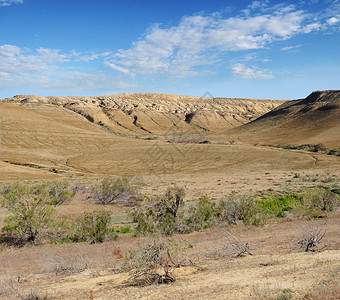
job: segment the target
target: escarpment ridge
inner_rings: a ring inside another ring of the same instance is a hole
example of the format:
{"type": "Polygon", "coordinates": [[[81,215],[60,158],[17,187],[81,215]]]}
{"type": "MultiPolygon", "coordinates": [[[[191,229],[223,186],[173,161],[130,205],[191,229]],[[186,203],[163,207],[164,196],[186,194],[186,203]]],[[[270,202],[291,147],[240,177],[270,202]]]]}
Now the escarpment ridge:
{"type": "Polygon", "coordinates": [[[1,101],[5,102],[19,104],[31,109],[40,109],[44,106],[55,105],[79,113],[90,121],[104,126],[112,132],[123,136],[141,136],[189,133],[200,131],[217,132],[242,125],[259,117],[285,102],[287,100],[272,100],[229,98],[218,98],[198,97],[164,94],[141,93],[137,94],[122,93],[121,94],[93,97],[81,97],[77,96],[63,97],[43,97],[31,95],[18,95],[1,101]]]}

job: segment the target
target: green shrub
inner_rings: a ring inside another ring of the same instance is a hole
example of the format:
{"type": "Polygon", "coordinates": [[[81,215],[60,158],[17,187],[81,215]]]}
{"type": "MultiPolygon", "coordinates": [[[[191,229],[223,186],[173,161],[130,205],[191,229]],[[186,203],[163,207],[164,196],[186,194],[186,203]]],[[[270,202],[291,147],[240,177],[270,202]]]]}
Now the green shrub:
{"type": "Polygon", "coordinates": [[[165,235],[171,235],[177,232],[182,232],[181,228],[183,223],[183,212],[182,208],[184,203],[185,192],[183,188],[175,187],[168,188],[164,195],[155,197],[147,201],[143,208],[136,209],[131,212],[130,215],[132,217],[133,221],[137,223],[136,232],[143,234],[153,232],[159,232],[165,235]]]}
{"type": "Polygon", "coordinates": [[[132,231],[131,227],[129,226],[116,226],[112,228],[112,232],[123,233],[121,234],[131,233],[132,231]]]}
{"type": "Polygon", "coordinates": [[[85,213],[80,217],[76,220],[75,225],[74,233],[70,237],[71,241],[78,242],[86,241],[92,244],[95,243],[100,243],[104,241],[107,236],[111,234],[112,231],[109,228],[111,221],[110,213],[106,211],[95,211],[90,213],[85,213]]]}
{"type": "Polygon", "coordinates": [[[246,225],[250,224],[255,225],[259,225],[264,221],[260,213],[259,208],[255,201],[252,197],[234,195],[232,194],[224,200],[220,201],[218,209],[220,215],[220,219],[228,222],[231,224],[236,224],[238,220],[242,220],[246,225]]]}
{"type": "Polygon", "coordinates": [[[331,192],[337,195],[340,195],[340,188],[335,188],[331,189],[331,192]]]}
{"type": "Polygon", "coordinates": [[[218,213],[217,209],[216,204],[212,201],[206,196],[202,196],[199,200],[196,206],[190,208],[188,213],[188,217],[186,220],[188,227],[190,231],[194,231],[209,228],[214,225],[218,222],[218,213]]]}
{"type": "Polygon", "coordinates": [[[31,187],[26,185],[14,184],[13,185],[5,186],[2,190],[2,195],[5,197],[13,197],[7,195],[15,195],[19,198],[26,194],[36,194],[38,193],[35,188],[36,187],[31,187]]]}
{"type": "Polygon", "coordinates": [[[15,185],[6,190],[4,197],[0,201],[2,206],[8,209],[9,215],[4,218],[5,225],[2,230],[17,240],[17,243],[24,243],[28,242],[35,243],[45,234],[47,234],[56,226],[55,209],[50,204],[50,200],[47,194],[34,194],[32,188],[24,185],[15,185]]]}
{"type": "Polygon", "coordinates": [[[67,183],[57,182],[52,182],[48,187],[51,204],[56,205],[54,206],[60,205],[67,202],[71,202],[75,195],[71,193],[68,189],[68,185],[67,183]]]}
{"type": "Polygon", "coordinates": [[[330,155],[340,156],[340,148],[336,148],[334,149],[329,150],[328,149],[327,154],[330,155]]]}
{"type": "Polygon", "coordinates": [[[279,295],[274,299],[277,300],[290,300],[292,299],[292,295],[291,294],[283,293],[279,295]]]}
{"type": "Polygon", "coordinates": [[[277,217],[281,218],[285,216],[285,212],[289,211],[293,211],[296,207],[301,207],[302,203],[301,197],[295,194],[290,194],[292,195],[280,196],[274,195],[268,198],[263,199],[259,200],[256,201],[257,204],[262,213],[269,217],[277,217]]]}
{"type": "Polygon", "coordinates": [[[308,212],[315,210],[320,210],[328,212],[334,210],[340,206],[340,197],[336,194],[332,192],[329,188],[325,187],[318,187],[320,188],[311,189],[307,189],[304,191],[300,193],[301,199],[302,197],[302,202],[304,206],[308,212]]]}

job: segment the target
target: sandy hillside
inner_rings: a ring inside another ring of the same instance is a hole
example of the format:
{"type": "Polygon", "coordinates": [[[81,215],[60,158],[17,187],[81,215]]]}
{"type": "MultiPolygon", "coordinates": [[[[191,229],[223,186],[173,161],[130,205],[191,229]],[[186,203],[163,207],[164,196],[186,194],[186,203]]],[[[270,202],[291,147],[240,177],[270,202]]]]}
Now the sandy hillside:
{"type": "Polygon", "coordinates": [[[303,144],[315,145],[320,144],[320,146],[330,149],[340,147],[340,90],[333,91],[317,91],[312,93],[305,99],[286,102],[263,116],[249,123],[232,130],[226,133],[227,136],[232,136],[244,142],[258,143],[266,145],[305,145],[303,144]]]}

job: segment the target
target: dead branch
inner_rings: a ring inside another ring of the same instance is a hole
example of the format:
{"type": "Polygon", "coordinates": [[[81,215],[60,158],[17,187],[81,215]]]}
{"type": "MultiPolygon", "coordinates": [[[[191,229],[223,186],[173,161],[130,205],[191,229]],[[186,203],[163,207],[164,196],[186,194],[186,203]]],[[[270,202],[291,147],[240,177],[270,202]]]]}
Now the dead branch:
{"type": "Polygon", "coordinates": [[[309,249],[316,247],[317,249],[317,246],[321,241],[324,237],[327,231],[327,223],[323,223],[325,224],[325,229],[320,226],[309,227],[306,229],[302,229],[303,233],[303,234],[299,242],[297,243],[301,245],[301,248],[305,248],[306,253],[307,252],[311,250],[309,249]]]}

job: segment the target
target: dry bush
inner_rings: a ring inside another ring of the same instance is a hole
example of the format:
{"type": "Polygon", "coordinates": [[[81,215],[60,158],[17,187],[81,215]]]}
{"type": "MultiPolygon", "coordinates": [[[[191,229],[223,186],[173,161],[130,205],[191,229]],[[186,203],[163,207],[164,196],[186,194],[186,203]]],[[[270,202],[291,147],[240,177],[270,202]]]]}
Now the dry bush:
{"type": "Polygon", "coordinates": [[[231,234],[230,232],[226,232],[226,237],[228,241],[228,242],[220,246],[215,246],[214,250],[208,252],[206,256],[217,258],[234,258],[243,257],[247,255],[253,255],[250,251],[248,242],[242,243],[238,241],[236,237],[231,234]]]}
{"type": "Polygon", "coordinates": [[[307,189],[300,194],[302,198],[303,204],[303,205],[306,209],[310,211],[317,210],[325,211],[326,212],[336,210],[339,206],[340,208],[340,197],[329,188],[323,187],[318,187],[320,188],[308,189],[307,189]]]}
{"type": "Polygon", "coordinates": [[[77,262],[61,257],[56,256],[58,257],[52,257],[48,263],[49,267],[49,271],[53,272],[56,276],[67,274],[78,273],[83,271],[88,268],[88,264],[86,262],[82,261],[77,262]]]}
{"type": "Polygon", "coordinates": [[[139,197],[136,191],[130,184],[127,179],[123,178],[124,179],[116,179],[116,180],[109,178],[104,178],[98,183],[94,185],[91,189],[91,194],[90,198],[94,199],[96,204],[106,205],[120,203],[127,205],[135,204],[139,197]]]}
{"type": "Polygon", "coordinates": [[[48,299],[47,294],[43,296],[39,294],[36,290],[32,290],[27,293],[22,291],[22,289],[20,286],[20,277],[16,278],[9,276],[4,275],[0,279],[0,299],[13,299],[18,300],[16,299],[25,300],[46,300],[48,299]]]}
{"type": "Polygon", "coordinates": [[[38,291],[32,290],[30,292],[21,298],[21,299],[26,300],[46,300],[48,299],[47,295],[41,296],[43,295],[41,295],[37,292],[38,291]]]}
{"type": "Polygon", "coordinates": [[[259,208],[256,203],[254,198],[248,196],[232,194],[225,199],[221,201],[218,208],[222,220],[226,221],[232,224],[236,224],[238,220],[242,220],[244,224],[261,225],[264,221],[263,216],[259,213],[259,208]]]}
{"type": "Polygon", "coordinates": [[[142,286],[146,285],[170,283],[174,282],[175,280],[173,273],[174,269],[182,265],[183,265],[183,256],[180,254],[181,260],[178,260],[178,248],[173,244],[168,241],[161,238],[154,238],[150,239],[147,239],[137,250],[128,252],[124,265],[125,269],[129,270],[130,277],[127,283],[129,285],[142,286]]]}
{"type": "Polygon", "coordinates": [[[118,258],[116,259],[123,259],[124,257],[122,250],[121,251],[120,247],[115,247],[114,249],[113,247],[112,254],[118,258]]]}
{"type": "Polygon", "coordinates": [[[0,278],[0,299],[10,299],[10,296],[18,295],[19,291],[19,285],[18,278],[15,278],[8,275],[2,275],[0,278]]]}
{"type": "Polygon", "coordinates": [[[340,280],[338,274],[338,273],[334,276],[337,276],[335,280],[331,280],[331,282],[326,281],[321,283],[311,292],[304,295],[303,300],[321,300],[330,299],[328,300],[335,299],[340,299],[340,280]]]}
{"type": "Polygon", "coordinates": [[[298,244],[300,244],[301,248],[304,248],[306,252],[311,251],[313,251],[316,246],[317,249],[317,246],[321,241],[324,237],[327,231],[327,225],[328,224],[324,223],[324,226],[310,226],[306,229],[302,229],[303,233],[301,238],[298,244]]]}

